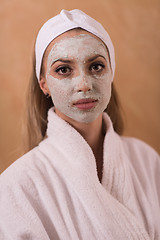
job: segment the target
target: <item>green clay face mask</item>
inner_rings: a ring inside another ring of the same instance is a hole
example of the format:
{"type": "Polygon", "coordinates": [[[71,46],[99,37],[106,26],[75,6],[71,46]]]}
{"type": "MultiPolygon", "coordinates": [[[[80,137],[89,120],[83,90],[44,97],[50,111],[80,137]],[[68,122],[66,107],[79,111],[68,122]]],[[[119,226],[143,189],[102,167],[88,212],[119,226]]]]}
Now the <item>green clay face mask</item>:
{"type": "Polygon", "coordinates": [[[109,102],[111,94],[112,72],[110,66],[108,53],[106,47],[103,42],[95,38],[88,34],[81,34],[73,37],[67,37],[54,44],[48,56],[47,62],[46,81],[51,94],[52,100],[55,108],[65,115],[74,120],[83,123],[89,123],[97,119],[100,114],[105,110],[109,102]]]}

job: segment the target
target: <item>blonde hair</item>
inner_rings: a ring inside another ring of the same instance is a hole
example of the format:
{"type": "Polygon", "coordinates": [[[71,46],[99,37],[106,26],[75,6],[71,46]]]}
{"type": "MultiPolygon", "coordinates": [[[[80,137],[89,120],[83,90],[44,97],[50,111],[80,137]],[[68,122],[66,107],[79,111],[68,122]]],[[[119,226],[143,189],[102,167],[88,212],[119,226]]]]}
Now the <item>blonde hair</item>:
{"type": "MultiPolygon", "coordinates": [[[[53,105],[53,103],[51,97],[47,98],[44,94],[40,88],[38,80],[36,76],[35,66],[36,64],[35,56],[34,54],[33,61],[33,67],[32,72],[29,83],[26,97],[25,112],[25,117],[23,127],[23,134],[24,138],[23,139],[22,154],[32,149],[36,146],[45,138],[47,126],[47,115],[48,111],[53,105]]],[[[107,112],[110,117],[113,124],[113,127],[116,132],[120,135],[123,133],[124,127],[122,115],[122,110],[117,92],[115,88],[114,83],[112,83],[112,87],[111,98],[109,103],[105,111],[106,112],[107,112]]],[[[43,63],[45,56],[45,52],[44,54],[41,66],[41,73],[43,76],[44,72],[44,68],[43,70],[44,65],[43,63]]],[[[76,28],[73,30],[81,31],[81,30],[85,31],[87,31],[81,28],[76,28]]],[[[108,52],[108,48],[106,47],[106,48],[108,52]]]]}
{"type": "MultiPolygon", "coordinates": [[[[22,153],[25,153],[32,149],[36,146],[45,138],[47,126],[47,115],[48,111],[53,105],[53,103],[51,97],[47,98],[44,94],[40,88],[37,77],[36,78],[35,67],[35,58],[34,56],[33,64],[33,68],[27,91],[25,108],[24,131],[23,130],[24,141],[22,149],[22,153]]],[[[124,129],[121,109],[119,100],[117,92],[115,88],[114,83],[112,83],[112,89],[111,98],[106,110],[112,121],[114,130],[120,135],[123,133],[123,129],[124,129]]]]}

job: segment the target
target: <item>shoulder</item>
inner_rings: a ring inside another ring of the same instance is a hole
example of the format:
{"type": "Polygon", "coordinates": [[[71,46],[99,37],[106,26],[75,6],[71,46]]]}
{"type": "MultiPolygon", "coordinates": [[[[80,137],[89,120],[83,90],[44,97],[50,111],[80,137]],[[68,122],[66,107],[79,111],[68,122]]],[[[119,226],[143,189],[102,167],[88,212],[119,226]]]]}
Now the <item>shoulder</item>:
{"type": "Polygon", "coordinates": [[[48,187],[50,181],[53,181],[53,176],[57,176],[58,173],[55,170],[54,162],[58,157],[57,155],[53,144],[51,144],[49,138],[44,139],[39,145],[18,159],[5,170],[0,176],[0,199],[3,193],[4,195],[9,193],[14,195],[18,193],[19,190],[22,194],[22,190],[26,193],[30,192],[30,195],[35,195],[38,190],[42,188],[42,186],[46,185],[48,187]]]}
{"type": "MultiPolygon", "coordinates": [[[[43,181],[45,181],[43,176],[47,175],[48,165],[48,160],[44,153],[42,152],[40,147],[38,146],[37,146],[27,153],[18,159],[3,172],[0,176],[0,202],[2,203],[4,199],[4,206],[6,203],[6,199],[12,206],[14,201],[16,205],[19,198],[19,197],[24,198],[29,195],[37,198],[37,192],[43,184],[43,181]]],[[[0,204],[1,207],[3,205],[1,204],[0,204]]]]}
{"type": "Polygon", "coordinates": [[[135,138],[127,137],[121,137],[121,138],[125,152],[129,158],[131,163],[132,164],[134,168],[139,169],[141,166],[141,169],[143,169],[147,172],[151,172],[151,171],[155,173],[157,168],[160,170],[160,157],[158,153],[149,145],[141,140],[135,138]]]}
{"type": "Polygon", "coordinates": [[[18,183],[22,184],[32,178],[30,177],[33,176],[36,178],[37,173],[39,169],[39,168],[43,168],[44,162],[43,164],[42,158],[42,154],[40,150],[39,146],[37,146],[30,151],[28,152],[18,159],[13,163],[3,172],[2,173],[0,177],[0,185],[5,185],[3,186],[9,185],[7,186],[12,185],[18,183]]]}
{"type": "Polygon", "coordinates": [[[43,202],[45,202],[46,196],[48,193],[49,184],[46,180],[45,175],[47,171],[48,166],[47,165],[46,157],[41,151],[39,147],[36,147],[13,163],[10,167],[3,172],[0,177],[0,211],[1,215],[0,222],[0,233],[3,239],[18,239],[22,235],[30,237],[26,239],[44,239],[46,234],[44,228],[42,228],[41,219],[36,212],[37,210],[43,218],[43,202]],[[44,187],[46,183],[47,187],[44,187]]]}
{"type": "Polygon", "coordinates": [[[138,158],[140,160],[145,162],[146,161],[150,161],[153,163],[151,164],[158,162],[159,164],[160,158],[158,154],[151,146],[139,139],[131,137],[121,137],[121,140],[123,144],[123,146],[127,155],[133,156],[134,159],[138,158]]]}
{"type": "Polygon", "coordinates": [[[127,156],[129,166],[130,166],[132,178],[134,181],[138,181],[148,196],[150,195],[150,197],[155,194],[159,200],[160,202],[160,190],[159,186],[160,178],[159,172],[160,174],[160,157],[158,153],[150,146],[146,143],[140,140],[135,138],[125,137],[121,137],[122,142],[124,151],[127,156]]]}

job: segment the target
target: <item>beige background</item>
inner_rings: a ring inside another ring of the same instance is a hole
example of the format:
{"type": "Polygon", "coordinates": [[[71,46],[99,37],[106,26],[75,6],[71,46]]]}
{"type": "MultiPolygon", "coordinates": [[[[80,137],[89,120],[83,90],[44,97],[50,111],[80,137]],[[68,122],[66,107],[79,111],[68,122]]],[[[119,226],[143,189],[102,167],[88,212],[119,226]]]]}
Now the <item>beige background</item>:
{"type": "Polygon", "coordinates": [[[111,37],[115,47],[117,64],[116,68],[115,83],[119,92],[126,118],[126,124],[125,135],[129,135],[140,138],[148,143],[158,151],[160,152],[160,113],[159,109],[160,99],[160,31],[159,27],[160,21],[160,1],[150,0],[72,0],[0,0],[0,97],[0,170],[1,172],[14,161],[19,157],[17,150],[22,138],[20,134],[20,124],[24,103],[24,93],[26,89],[31,69],[31,64],[34,40],[37,32],[41,25],[48,19],[58,13],[63,8],[69,10],[78,8],[100,21],[108,31],[111,37]]]}

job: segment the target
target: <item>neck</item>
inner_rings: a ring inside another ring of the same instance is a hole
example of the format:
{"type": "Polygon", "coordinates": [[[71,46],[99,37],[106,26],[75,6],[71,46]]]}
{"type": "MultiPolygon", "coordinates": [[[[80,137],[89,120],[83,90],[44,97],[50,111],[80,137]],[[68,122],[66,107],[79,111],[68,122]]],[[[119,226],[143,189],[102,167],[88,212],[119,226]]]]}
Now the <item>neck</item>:
{"type": "Polygon", "coordinates": [[[97,172],[100,183],[102,179],[103,159],[103,150],[104,134],[104,130],[102,116],[101,114],[94,122],[87,124],[79,124],[72,125],[84,138],[87,142],[91,148],[95,157],[97,168],[97,172]]]}
{"type": "Polygon", "coordinates": [[[100,115],[96,120],[91,123],[85,124],[79,124],[79,122],[77,126],[74,126],[76,130],[80,133],[87,142],[92,149],[95,156],[99,148],[100,143],[102,143],[103,137],[104,136],[103,131],[102,119],[102,115],[100,115]]]}
{"type": "Polygon", "coordinates": [[[97,168],[98,177],[101,183],[102,176],[103,162],[103,149],[104,135],[105,131],[103,123],[102,114],[94,121],[90,123],[81,123],[73,120],[73,119],[66,117],[68,116],[62,115],[57,109],[56,111],[57,115],[66,121],[76,129],[83,137],[89,145],[91,148],[95,157],[97,168]]]}
{"type": "Polygon", "coordinates": [[[86,141],[92,149],[94,153],[96,152],[99,146],[100,142],[101,142],[104,135],[104,133],[102,123],[102,114],[95,120],[93,122],[89,123],[82,123],[75,121],[72,119],[65,116],[65,118],[61,115],[59,111],[56,111],[57,115],[58,115],[63,119],[66,121],[78,131],[86,141]]]}

